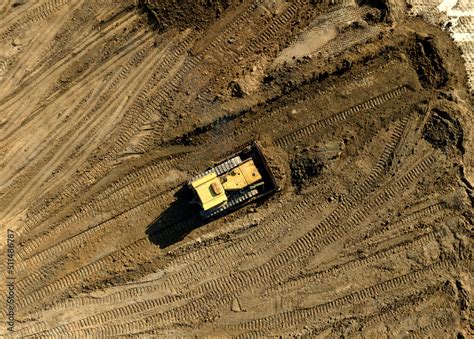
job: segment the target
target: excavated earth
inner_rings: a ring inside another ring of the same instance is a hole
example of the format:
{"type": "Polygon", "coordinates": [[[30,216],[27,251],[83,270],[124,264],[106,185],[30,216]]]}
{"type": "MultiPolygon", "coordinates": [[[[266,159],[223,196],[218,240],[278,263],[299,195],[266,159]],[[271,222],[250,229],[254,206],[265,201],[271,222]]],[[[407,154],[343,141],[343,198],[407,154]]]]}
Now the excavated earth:
{"type": "Polygon", "coordinates": [[[445,31],[409,14],[404,1],[225,0],[213,1],[5,0],[0,7],[0,121],[1,329],[1,337],[237,336],[244,337],[318,335],[324,337],[407,337],[466,338],[471,336],[473,188],[474,178],[472,95],[469,91],[462,53],[445,31]],[[259,142],[281,189],[278,193],[211,222],[200,221],[182,188],[186,181],[255,140],[259,142]]]}

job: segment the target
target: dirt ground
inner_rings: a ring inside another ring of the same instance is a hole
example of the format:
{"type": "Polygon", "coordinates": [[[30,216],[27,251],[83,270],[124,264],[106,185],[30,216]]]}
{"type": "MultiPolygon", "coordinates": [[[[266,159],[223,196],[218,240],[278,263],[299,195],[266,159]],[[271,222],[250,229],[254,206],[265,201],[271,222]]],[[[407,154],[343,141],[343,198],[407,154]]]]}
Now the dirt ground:
{"type": "Polygon", "coordinates": [[[444,29],[412,14],[415,0],[407,4],[400,0],[220,0],[216,1],[4,0],[0,4],[0,127],[1,323],[0,336],[23,337],[219,336],[254,337],[270,336],[471,338],[472,334],[472,230],[474,215],[473,98],[461,49],[444,29]],[[206,223],[199,219],[181,190],[189,179],[236,152],[257,139],[282,190],[219,219],[206,223]]]}

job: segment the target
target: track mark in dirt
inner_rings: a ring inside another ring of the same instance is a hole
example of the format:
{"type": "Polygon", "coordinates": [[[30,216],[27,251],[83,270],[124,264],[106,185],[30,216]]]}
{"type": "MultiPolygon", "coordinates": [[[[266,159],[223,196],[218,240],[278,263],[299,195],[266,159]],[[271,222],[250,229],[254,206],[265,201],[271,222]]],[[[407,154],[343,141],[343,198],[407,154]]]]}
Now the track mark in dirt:
{"type": "MultiPolygon", "coordinates": [[[[5,118],[0,118],[0,222],[16,231],[16,336],[213,336],[225,333],[236,337],[321,335],[346,336],[440,336],[443,332],[466,334],[469,286],[465,264],[470,257],[469,227],[472,223],[472,187],[468,184],[472,163],[472,111],[463,59],[469,60],[470,47],[463,44],[464,57],[446,33],[417,17],[411,17],[396,0],[386,4],[369,1],[174,1],[40,0],[32,2],[10,1],[0,7],[0,76],[2,83],[0,106],[5,118]],[[237,152],[257,139],[281,190],[216,220],[202,220],[184,187],[187,181],[237,152]],[[321,33],[329,33],[326,40],[308,41],[321,33]]],[[[465,17],[460,18],[455,37],[470,27],[465,17]]],[[[0,253],[7,254],[7,246],[0,242],[0,253]]]]}

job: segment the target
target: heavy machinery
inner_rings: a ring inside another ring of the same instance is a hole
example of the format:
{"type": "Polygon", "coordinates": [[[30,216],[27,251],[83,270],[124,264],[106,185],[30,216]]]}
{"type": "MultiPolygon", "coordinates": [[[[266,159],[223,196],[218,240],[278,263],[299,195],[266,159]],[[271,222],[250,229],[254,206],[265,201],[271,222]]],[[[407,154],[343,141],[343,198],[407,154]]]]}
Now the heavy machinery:
{"type": "Polygon", "coordinates": [[[194,195],[192,202],[200,204],[201,209],[201,216],[206,219],[222,215],[235,210],[250,202],[278,191],[278,187],[275,179],[270,170],[258,144],[254,142],[237,154],[229,158],[223,162],[207,170],[190,180],[187,185],[192,191],[194,195]]]}

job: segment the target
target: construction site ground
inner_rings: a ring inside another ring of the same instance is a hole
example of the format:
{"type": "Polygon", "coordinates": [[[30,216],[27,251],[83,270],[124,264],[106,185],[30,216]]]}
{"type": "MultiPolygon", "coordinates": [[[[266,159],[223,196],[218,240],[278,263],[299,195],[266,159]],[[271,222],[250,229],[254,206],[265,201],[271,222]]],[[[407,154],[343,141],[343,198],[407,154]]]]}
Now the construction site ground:
{"type": "Polygon", "coordinates": [[[255,0],[177,1],[45,0],[5,0],[0,3],[0,135],[1,315],[13,307],[13,317],[0,317],[1,337],[237,336],[242,337],[317,335],[324,337],[406,337],[467,338],[472,336],[472,241],[474,178],[472,94],[464,54],[443,26],[429,23],[402,0],[255,0]],[[182,189],[189,179],[239,151],[253,141],[258,141],[281,190],[214,221],[201,220],[182,189]]]}

